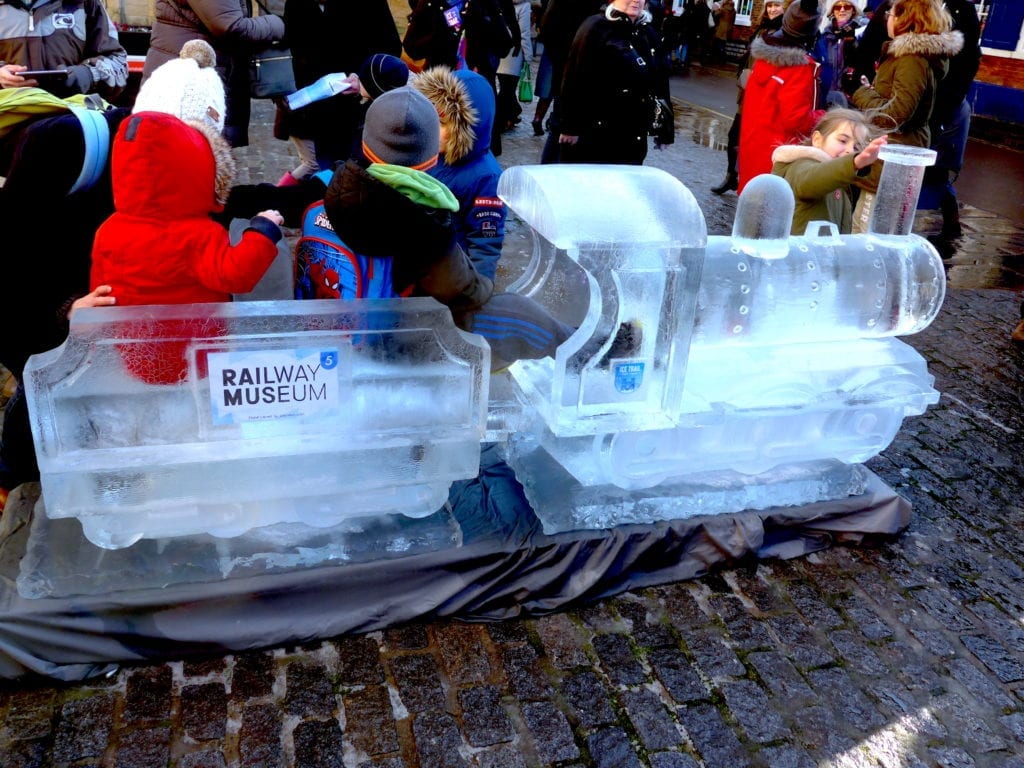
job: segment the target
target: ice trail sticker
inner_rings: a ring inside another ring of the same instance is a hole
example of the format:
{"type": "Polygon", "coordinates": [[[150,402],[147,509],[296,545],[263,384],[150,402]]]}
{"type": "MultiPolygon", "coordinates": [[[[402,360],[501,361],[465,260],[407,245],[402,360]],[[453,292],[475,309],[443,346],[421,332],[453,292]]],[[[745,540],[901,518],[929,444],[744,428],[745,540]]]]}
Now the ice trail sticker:
{"type": "Polygon", "coordinates": [[[645,363],[641,362],[623,362],[614,364],[614,385],[617,392],[624,393],[629,393],[634,392],[639,389],[642,384],[644,372],[645,363]]]}

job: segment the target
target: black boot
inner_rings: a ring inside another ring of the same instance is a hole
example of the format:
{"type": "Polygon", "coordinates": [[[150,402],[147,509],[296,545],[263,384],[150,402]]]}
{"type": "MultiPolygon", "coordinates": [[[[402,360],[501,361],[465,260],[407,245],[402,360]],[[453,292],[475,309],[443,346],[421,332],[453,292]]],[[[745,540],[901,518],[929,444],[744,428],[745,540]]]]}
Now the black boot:
{"type": "Polygon", "coordinates": [[[959,210],[957,198],[954,193],[947,189],[943,193],[940,202],[940,207],[943,220],[941,233],[942,237],[950,239],[962,237],[962,230],[959,218],[959,210]]]}
{"type": "Polygon", "coordinates": [[[730,190],[737,190],[738,186],[738,178],[735,172],[729,171],[721,184],[710,189],[715,195],[721,195],[730,190]]]}

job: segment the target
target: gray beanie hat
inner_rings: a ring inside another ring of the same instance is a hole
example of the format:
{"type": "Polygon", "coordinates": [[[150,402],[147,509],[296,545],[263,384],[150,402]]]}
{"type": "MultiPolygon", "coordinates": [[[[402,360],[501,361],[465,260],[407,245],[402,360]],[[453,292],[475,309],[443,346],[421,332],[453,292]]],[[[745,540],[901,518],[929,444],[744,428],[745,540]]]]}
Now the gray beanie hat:
{"type": "Polygon", "coordinates": [[[384,93],[375,99],[367,110],[362,138],[363,151],[371,162],[393,164],[426,171],[437,163],[440,141],[440,128],[438,115],[433,105],[424,95],[410,87],[404,86],[384,93]]]}

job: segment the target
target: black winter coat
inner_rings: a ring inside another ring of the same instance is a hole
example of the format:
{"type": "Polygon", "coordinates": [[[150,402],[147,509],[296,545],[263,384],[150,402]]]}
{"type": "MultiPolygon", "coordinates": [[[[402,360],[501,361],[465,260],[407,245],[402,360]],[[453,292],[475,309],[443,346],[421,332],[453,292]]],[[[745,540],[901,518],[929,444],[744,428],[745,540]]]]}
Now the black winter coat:
{"type": "Polygon", "coordinates": [[[409,23],[403,42],[406,53],[414,60],[425,59],[424,70],[440,64],[455,69],[458,64],[458,46],[461,33],[465,33],[467,66],[484,74],[493,74],[501,58],[520,47],[521,37],[512,0],[413,0],[409,23]],[[504,38],[500,43],[496,42],[498,38],[504,38]]]}
{"type": "MultiPolygon", "coordinates": [[[[574,40],[565,69],[557,106],[562,134],[579,136],[579,142],[562,158],[574,162],[642,164],[647,152],[654,96],[670,102],[667,61],[662,50],[661,37],[644,13],[636,22],[610,8],[606,13],[590,17],[581,26],[574,40]]],[[[669,120],[666,129],[654,138],[662,144],[673,143],[674,129],[669,120]]]]}
{"type": "MultiPolygon", "coordinates": [[[[327,0],[322,11],[317,0],[286,0],[284,16],[285,26],[292,53],[296,87],[303,88],[326,74],[339,72],[354,73],[368,57],[377,52],[400,56],[401,43],[387,0],[369,0],[360,4],[357,13],[340,0],[327,0]]],[[[341,94],[288,113],[285,126],[291,135],[315,140],[319,150],[329,157],[339,160],[346,160],[363,117],[363,112],[358,95],[341,94]]]]}
{"type": "Polygon", "coordinates": [[[953,20],[953,29],[963,33],[964,43],[962,50],[950,59],[948,74],[939,82],[931,121],[933,138],[938,127],[952,122],[958,113],[962,102],[967,96],[980,65],[981,56],[980,43],[980,23],[975,6],[970,0],[946,0],[945,5],[953,20]]]}
{"type": "Polygon", "coordinates": [[[397,294],[408,295],[407,290],[412,287],[412,294],[433,296],[456,312],[477,308],[490,298],[493,288],[490,280],[478,274],[462,248],[457,244],[453,212],[417,204],[396,190],[371,176],[354,160],[336,169],[324,198],[325,211],[335,232],[349,247],[366,256],[391,258],[393,288],[397,294]]]}

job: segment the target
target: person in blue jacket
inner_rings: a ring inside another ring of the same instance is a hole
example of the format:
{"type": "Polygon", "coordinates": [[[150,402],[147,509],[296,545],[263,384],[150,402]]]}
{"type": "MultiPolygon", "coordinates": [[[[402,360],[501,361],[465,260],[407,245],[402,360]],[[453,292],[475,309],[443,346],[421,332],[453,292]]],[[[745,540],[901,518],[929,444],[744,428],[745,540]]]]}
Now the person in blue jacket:
{"type": "Polygon", "coordinates": [[[495,101],[493,91],[485,78],[470,70],[462,69],[454,71],[446,67],[435,67],[422,72],[414,81],[413,85],[433,103],[441,122],[441,152],[439,162],[429,173],[448,187],[460,203],[455,223],[457,240],[481,275],[494,281],[504,241],[506,207],[497,195],[497,184],[502,170],[490,148],[493,122],[495,118],[495,101]]]}

